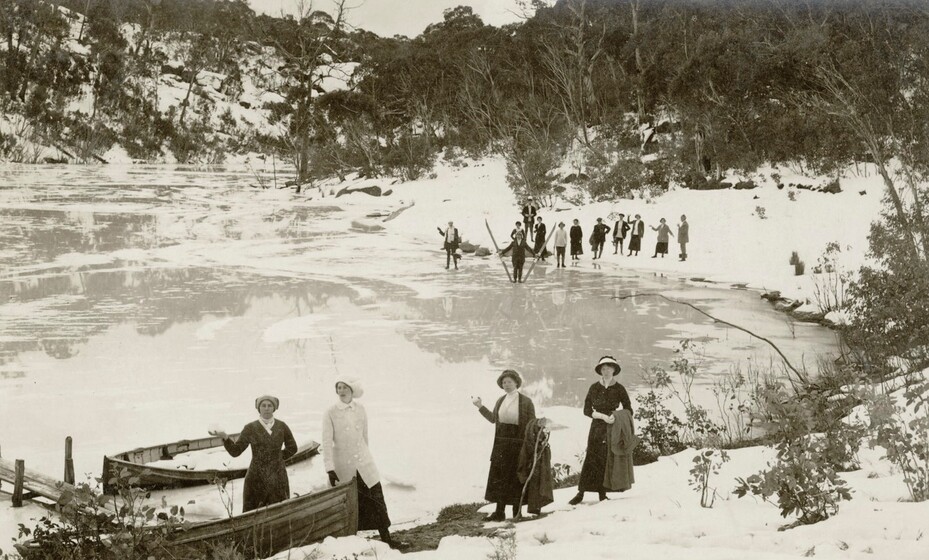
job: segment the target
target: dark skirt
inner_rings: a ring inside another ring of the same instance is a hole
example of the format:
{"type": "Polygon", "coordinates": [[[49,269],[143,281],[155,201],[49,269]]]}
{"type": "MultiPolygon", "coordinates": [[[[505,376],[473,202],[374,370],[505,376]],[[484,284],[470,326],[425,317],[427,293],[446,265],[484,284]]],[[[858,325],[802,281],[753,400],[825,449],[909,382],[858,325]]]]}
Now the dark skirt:
{"type": "Polygon", "coordinates": [[[629,251],[641,251],[641,237],[633,235],[630,240],[629,247],[629,251]]]}
{"type": "Polygon", "coordinates": [[[380,482],[369,488],[365,483],[360,473],[356,473],[357,490],[358,500],[358,530],[386,529],[391,525],[381,484],[380,482]]]}
{"type": "Polygon", "coordinates": [[[667,254],[668,250],[668,242],[657,242],[656,247],[656,254],[667,254]]]}
{"type": "Polygon", "coordinates": [[[582,247],[582,242],[579,240],[571,240],[571,256],[583,254],[582,247]]]}
{"type": "Polygon", "coordinates": [[[600,420],[593,420],[589,432],[585,457],[578,487],[578,492],[603,492],[607,490],[603,485],[606,466],[606,459],[608,450],[607,443],[607,423],[600,420]]]}
{"type": "Polygon", "coordinates": [[[520,437],[518,425],[506,424],[498,424],[491,457],[491,462],[485,494],[485,501],[514,505],[519,503],[522,491],[522,485],[519,481],[518,473],[519,456],[523,441],[520,437]]]}

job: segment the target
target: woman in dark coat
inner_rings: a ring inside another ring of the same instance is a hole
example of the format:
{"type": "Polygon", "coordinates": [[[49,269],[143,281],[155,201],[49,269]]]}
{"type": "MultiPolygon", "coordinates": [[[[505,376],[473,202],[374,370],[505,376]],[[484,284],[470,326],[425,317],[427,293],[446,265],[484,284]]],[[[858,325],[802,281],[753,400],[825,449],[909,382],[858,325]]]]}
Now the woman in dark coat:
{"type": "Polygon", "coordinates": [[[613,377],[621,371],[620,365],[610,356],[603,356],[594,369],[602,379],[591,386],[585,399],[584,414],[592,419],[589,431],[585,458],[582,469],[577,494],[568,502],[572,505],[580,504],[586,491],[597,491],[601,501],[607,499],[606,494],[607,490],[603,485],[606,470],[608,426],[614,422],[613,412],[621,407],[632,412],[631,401],[625,388],[613,377]]]}
{"type": "Polygon", "coordinates": [[[523,232],[520,230],[515,232],[513,241],[505,248],[500,253],[505,254],[511,251],[512,263],[514,269],[512,283],[523,282],[522,274],[525,261],[525,256],[527,252],[534,257],[536,255],[526,242],[523,232]]]}
{"type": "Polygon", "coordinates": [[[241,455],[250,445],[252,449],[252,457],[244,482],[243,505],[243,513],[286,500],[290,496],[289,483],[284,461],[294,455],[298,448],[291,431],[285,423],[272,417],[279,406],[279,399],[269,395],[264,395],[256,399],[255,405],[259,412],[259,419],[244,426],[238,439],[234,442],[224,431],[210,431],[211,435],[222,437],[225,449],[234,457],[241,455]]]}
{"type": "Polygon", "coordinates": [[[518,475],[519,458],[527,426],[535,417],[534,405],[530,399],[517,391],[523,382],[518,373],[512,370],[506,370],[498,377],[497,384],[507,393],[498,399],[492,412],[483,406],[480,397],[471,400],[482,416],[495,425],[495,436],[485,495],[487,501],[496,503],[496,510],[486,519],[490,521],[501,521],[505,519],[505,505],[511,505],[514,517],[518,514],[522,488],[518,475]]]}
{"type": "Polygon", "coordinates": [[[583,234],[581,226],[579,224],[579,220],[575,219],[569,233],[572,260],[579,260],[579,255],[583,254],[582,247],[583,234]]]}
{"type": "Polygon", "coordinates": [[[546,248],[547,234],[547,227],[543,222],[541,217],[537,217],[537,222],[535,226],[534,236],[534,245],[533,249],[535,254],[545,262],[549,253],[546,248]]]}

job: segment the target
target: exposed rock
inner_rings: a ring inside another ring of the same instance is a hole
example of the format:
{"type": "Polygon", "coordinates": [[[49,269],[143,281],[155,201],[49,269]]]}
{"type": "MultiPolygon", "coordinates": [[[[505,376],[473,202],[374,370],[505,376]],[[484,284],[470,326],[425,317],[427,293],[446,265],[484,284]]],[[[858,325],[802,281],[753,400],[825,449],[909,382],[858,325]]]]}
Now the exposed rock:
{"type": "Polygon", "coordinates": [[[781,299],[781,292],[776,290],[772,291],[763,293],[760,297],[765,300],[773,302],[777,301],[781,299]]]}
{"type": "Polygon", "coordinates": [[[783,183],[779,183],[778,182],[777,187],[779,190],[783,190],[785,185],[783,183]]]}
{"type": "Polygon", "coordinates": [[[491,252],[488,248],[482,247],[479,246],[475,251],[474,255],[478,257],[483,257],[488,256],[492,253],[491,252]]]}
{"type": "Polygon", "coordinates": [[[239,101],[239,105],[246,109],[250,109],[251,107],[251,103],[247,101],[241,100],[239,101]]]}
{"type": "Polygon", "coordinates": [[[375,185],[363,187],[352,186],[345,187],[338,192],[335,196],[337,198],[344,195],[357,193],[359,192],[367,194],[371,196],[378,197],[382,196],[382,192],[380,187],[375,185]]]}
{"type": "Polygon", "coordinates": [[[801,308],[791,311],[790,315],[799,321],[808,322],[820,323],[824,321],[825,315],[824,313],[817,309],[816,310],[808,309],[806,305],[801,308]]]}
{"type": "Polygon", "coordinates": [[[753,189],[757,187],[757,186],[753,181],[749,180],[750,181],[740,181],[735,184],[733,188],[739,190],[753,189]]]}
{"type": "Polygon", "coordinates": [[[467,253],[474,253],[479,246],[470,243],[465,241],[463,241],[460,245],[462,252],[467,253]]]}
{"type": "Polygon", "coordinates": [[[65,164],[69,163],[67,158],[43,157],[43,163],[50,164],[65,164]]]}
{"type": "Polygon", "coordinates": [[[843,192],[842,191],[838,180],[834,180],[820,190],[825,193],[836,194],[843,192]]]}
{"type": "Polygon", "coordinates": [[[382,225],[375,223],[365,221],[357,220],[352,220],[351,225],[352,229],[364,232],[375,232],[382,231],[385,229],[382,225]]]}
{"type": "Polygon", "coordinates": [[[803,304],[800,302],[782,298],[779,300],[774,302],[774,307],[779,311],[785,312],[789,312],[801,306],[803,304]]]}
{"type": "Polygon", "coordinates": [[[393,193],[392,189],[387,189],[380,195],[385,197],[387,196],[389,196],[393,193]]]}
{"type": "Polygon", "coordinates": [[[726,181],[721,181],[720,183],[719,181],[720,188],[726,189],[727,188],[731,188],[733,187],[733,183],[726,181]]]}
{"type": "Polygon", "coordinates": [[[859,190],[859,195],[863,196],[866,195],[867,190],[861,190],[860,192],[859,190]]]}

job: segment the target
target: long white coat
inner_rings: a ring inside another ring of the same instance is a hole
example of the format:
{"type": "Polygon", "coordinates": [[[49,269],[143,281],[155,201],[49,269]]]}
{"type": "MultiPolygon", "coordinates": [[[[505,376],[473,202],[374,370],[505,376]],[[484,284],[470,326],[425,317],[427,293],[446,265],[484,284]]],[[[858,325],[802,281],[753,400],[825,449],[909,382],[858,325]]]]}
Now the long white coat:
{"type": "Polygon", "coordinates": [[[365,484],[370,488],[380,482],[380,476],[368,446],[368,424],[365,408],[354,400],[347,405],[341,402],[329,408],[323,416],[322,427],[323,440],[322,449],[326,471],[335,471],[341,482],[347,482],[358,472],[365,484]]]}

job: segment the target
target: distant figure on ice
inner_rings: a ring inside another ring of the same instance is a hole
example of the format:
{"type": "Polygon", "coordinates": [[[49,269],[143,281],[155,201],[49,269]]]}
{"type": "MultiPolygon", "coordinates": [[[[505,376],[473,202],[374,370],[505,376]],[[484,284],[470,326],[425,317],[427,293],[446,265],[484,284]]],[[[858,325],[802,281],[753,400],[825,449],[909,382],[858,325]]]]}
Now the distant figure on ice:
{"type": "Polygon", "coordinates": [[[634,250],[636,257],[641,249],[641,241],[644,234],[644,223],[641,219],[640,215],[636,214],[634,219],[630,226],[630,232],[631,236],[629,244],[629,252],[627,256],[631,256],[634,250]]]}
{"type": "Polygon", "coordinates": [[[585,415],[592,418],[588,436],[586,452],[578,487],[578,493],[568,502],[572,505],[577,505],[583,500],[585,491],[596,491],[601,501],[606,500],[608,488],[604,486],[608,452],[608,426],[615,422],[614,412],[620,407],[632,413],[631,401],[625,388],[613,377],[621,372],[621,367],[612,356],[603,356],[594,369],[601,378],[590,387],[586,396],[583,411],[585,415]]]}
{"type": "Polygon", "coordinates": [[[625,220],[625,215],[620,212],[618,219],[615,223],[613,229],[614,256],[619,253],[621,254],[624,250],[623,246],[624,240],[629,229],[629,225],[625,220]]]}
{"type": "Polygon", "coordinates": [[[389,531],[390,521],[378,470],[368,447],[368,422],[365,408],[355,400],[362,397],[363,389],[358,380],[340,377],[334,385],[340,402],[326,410],[322,420],[322,454],[331,486],[356,478],[358,501],[358,530],[378,530],[381,540],[393,548],[405,548],[406,544],[393,540],[389,531]]]}
{"type": "Polygon", "coordinates": [[[574,219],[573,224],[570,230],[571,252],[572,260],[579,260],[581,254],[583,254],[582,247],[583,233],[578,219],[574,219]]]}
{"type": "Polygon", "coordinates": [[[534,235],[534,246],[533,251],[543,262],[547,262],[546,259],[549,253],[546,248],[547,232],[547,228],[540,215],[536,220],[534,235]]]}
{"type": "Polygon", "coordinates": [[[531,232],[538,211],[538,207],[534,201],[533,197],[529,196],[526,203],[522,209],[522,215],[524,220],[526,232],[531,232]]]}
{"type": "Polygon", "coordinates": [[[564,222],[559,222],[558,227],[555,232],[554,237],[554,244],[556,251],[556,267],[565,267],[564,261],[568,238],[568,233],[564,228],[564,222]]]}
{"type": "Polygon", "coordinates": [[[500,251],[501,255],[511,251],[512,263],[514,270],[512,283],[523,282],[522,276],[523,268],[525,261],[525,256],[527,252],[534,257],[535,255],[531,247],[527,243],[522,231],[514,232],[514,239],[507,247],[500,251]]]}
{"type": "Polygon", "coordinates": [[[444,237],[443,247],[446,251],[447,255],[446,265],[446,269],[449,269],[450,262],[454,260],[454,266],[457,271],[458,267],[458,262],[459,256],[457,252],[461,242],[458,230],[454,225],[452,221],[448,221],[448,228],[444,231],[437,227],[438,232],[444,237]]]}
{"type": "Polygon", "coordinates": [[[597,222],[594,227],[591,238],[592,244],[593,259],[595,260],[600,258],[605,244],[607,234],[611,231],[609,226],[603,223],[602,218],[597,218],[597,222]]]}
{"type": "Polygon", "coordinates": [[[259,413],[257,420],[245,425],[235,442],[222,430],[209,431],[211,435],[222,437],[224,448],[234,457],[238,457],[251,445],[252,457],[244,482],[243,505],[243,513],[283,501],[290,497],[289,482],[284,462],[298,451],[298,447],[290,429],[284,422],[274,418],[274,412],[279,408],[279,399],[269,395],[262,395],[255,400],[255,406],[259,413]]]}
{"type": "Polygon", "coordinates": [[[520,376],[515,370],[504,370],[497,380],[498,385],[506,394],[498,399],[492,412],[483,405],[480,397],[472,398],[472,403],[476,406],[483,417],[495,425],[495,436],[490,461],[490,466],[485,494],[485,500],[496,503],[496,510],[487,517],[487,521],[503,521],[505,517],[505,505],[512,505],[514,518],[519,512],[522,488],[518,475],[519,459],[527,427],[535,418],[535,410],[532,400],[517,391],[523,382],[520,376]]]}
{"type": "Polygon", "coordinates": [[[677,239],[680,246],[679,261],[686,261],[687,257],[686,246],[689,241],[689,223],[687,222],[686,215],[681,215],[681,222],[678,226],[678,232],[677,239]]]}
{"type": "Polygon", "coordinates": [[[667,254],[669,241],[669,235],[673,235],[670,228],[666,223],[665,219],[661,217],[659,227],[652,226],[651,229],[658,232],[655,253],[652,258],[656,258],[658,254],[661,254],[662,258],[667,254]]]}

